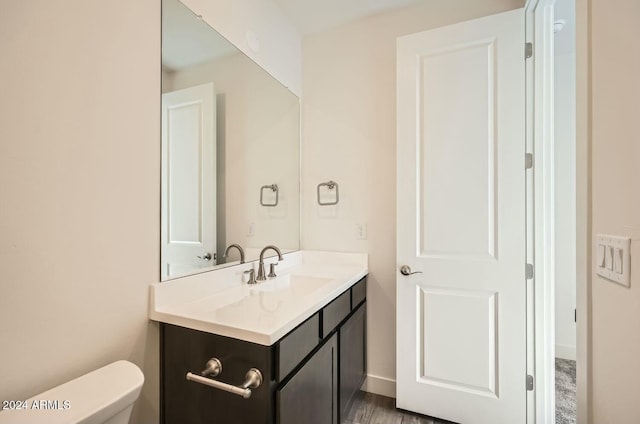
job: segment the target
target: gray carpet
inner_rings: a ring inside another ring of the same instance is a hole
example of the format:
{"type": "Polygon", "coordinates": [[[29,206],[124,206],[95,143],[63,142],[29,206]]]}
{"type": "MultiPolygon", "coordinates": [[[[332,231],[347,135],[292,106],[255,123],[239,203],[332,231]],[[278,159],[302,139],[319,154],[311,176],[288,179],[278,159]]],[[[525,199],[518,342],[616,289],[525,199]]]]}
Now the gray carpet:
{"type": "Polygon", "coordinates": [[[556,383],[555,381],[556,391],[555,397],[556,403],[556,424],[576,424],[576,361],[556,358],[555,362],[556,374],[556,383]]]}

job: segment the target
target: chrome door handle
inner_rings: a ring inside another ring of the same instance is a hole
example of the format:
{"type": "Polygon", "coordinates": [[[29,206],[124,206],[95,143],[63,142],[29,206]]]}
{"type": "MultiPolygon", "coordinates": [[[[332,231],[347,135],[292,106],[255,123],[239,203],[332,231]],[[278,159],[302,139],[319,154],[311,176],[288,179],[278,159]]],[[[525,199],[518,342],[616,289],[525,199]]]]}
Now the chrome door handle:
{"type": "Polygon", "coordinates": [[[212,257],[211,253],[207,252],[204,256],[197,256],[197,257],[206,261],[211,261],[212,257]]]}
{"type": "Polygon", "coordinates": [[[420,271],[412,272],[410,266],[406,265],[402,265],[400,268],[400,272],[401,274],[406,276],[419,273],[422,273],[422,271],[420,271]]]}

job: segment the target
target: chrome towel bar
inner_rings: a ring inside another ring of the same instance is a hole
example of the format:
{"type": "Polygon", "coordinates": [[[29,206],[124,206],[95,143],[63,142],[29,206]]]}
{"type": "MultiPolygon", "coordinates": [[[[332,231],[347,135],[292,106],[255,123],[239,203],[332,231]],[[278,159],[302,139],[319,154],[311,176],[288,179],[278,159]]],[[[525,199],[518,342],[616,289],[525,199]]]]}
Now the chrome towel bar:
{"type": "Polygon", "coordinates": [[[236,386],[225,383],[206,377],[208,374],[214,377],[222,373],[222,364],[218,358],[211,358],[206,365],[207,368],[199,375],[187,372],[186,379],[234,394],[238,395],[246,399],[251,398],[252,390],[260,386],[263,380],[262,373],[256,368],[252,368],[245,374],[245,380],[240,386],[236,386]]]}

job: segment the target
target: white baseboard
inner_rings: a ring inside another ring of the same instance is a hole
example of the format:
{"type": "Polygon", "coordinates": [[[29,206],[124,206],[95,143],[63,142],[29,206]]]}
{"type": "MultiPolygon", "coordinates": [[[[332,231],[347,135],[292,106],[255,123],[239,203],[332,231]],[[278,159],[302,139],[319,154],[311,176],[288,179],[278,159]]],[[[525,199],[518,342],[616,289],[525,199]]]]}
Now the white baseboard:
{"type": "Polygon", "coordinates": [[[576,360],[576,346],[573,346],[557,344],[555,346],[555,357],[563,359],[576,360]]]}
{"type": "Polygon", "coordinates": [[[362,390],[368,392],[389,397],[394,398],[396,397],[396,380],[391,379],[370,374],[368,374],[362,387],[362,390]]]}

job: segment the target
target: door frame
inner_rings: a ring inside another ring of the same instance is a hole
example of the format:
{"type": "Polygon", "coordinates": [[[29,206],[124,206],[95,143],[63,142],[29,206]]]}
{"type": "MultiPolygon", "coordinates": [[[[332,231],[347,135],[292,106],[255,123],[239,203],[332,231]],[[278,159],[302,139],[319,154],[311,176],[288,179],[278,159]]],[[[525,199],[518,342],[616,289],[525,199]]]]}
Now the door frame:
{"type": "MultiPolygon", "coordinates": [[[[526,138],[527,152],[533,153],[533,172],[527,179],[527,261],[534,264],[534,284],[528,288],[528,348],[527,369],[535,378],[535,389],[527,395],[527,423],[546,424],[555,422],[555,306],[554,201],[554,85],[554,56],[553,29],[555,0],[528,0],[525,6],[526,28],[526,42],[534,44],[534,55],[526,64],[527,131],[526,138]]],[[[588,364],[590,359],[590,320],[589,251],[590,241],[588,227],[590,217],[589,208],[589,192],[588,105],[583,108],[577,102],[576,119],[576,298],[577,322],[577,423],[590,423],[589,395],[590,377],[588,364]]],[[[588,38],[583,33],[587,27],[588,17],[580,1],[576,1],[576,92],[578,98],[588,91],[588,38]],[[587,48],[583,50],[582,41],[587,48]]]]}

